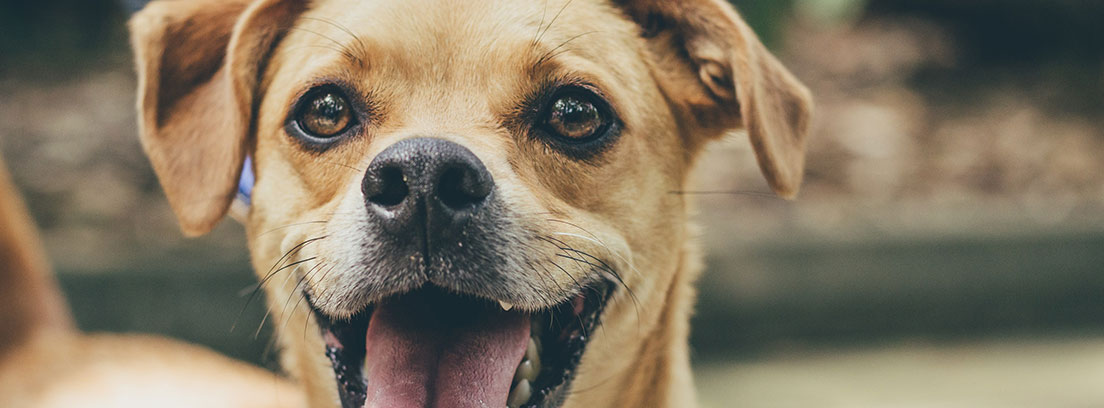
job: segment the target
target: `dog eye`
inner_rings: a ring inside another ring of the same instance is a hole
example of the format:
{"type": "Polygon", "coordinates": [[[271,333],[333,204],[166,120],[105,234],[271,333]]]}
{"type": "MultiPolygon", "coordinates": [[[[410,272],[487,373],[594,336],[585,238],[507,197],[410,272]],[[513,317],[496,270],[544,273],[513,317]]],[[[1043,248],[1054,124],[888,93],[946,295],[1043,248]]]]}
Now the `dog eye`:
{"type": "Polygon", "coordinates": [[[354,120],[350,106],[346,98],[336,91],[325,90],[306,97],[297,115],[296,120],[300,128],[311,137],[326,139],[338,136],[350,127],[354,120]]]}
{"type": "Polygon", "coordinates": [[[576,92],[570,92],[555,98],[548,108],[544,120],[545,128],[553,134],[572,142],[585,142],[602,135],[609,127],[611,122],[610,115],[603,108],[604,104],[597,103],[597,96],[581,91],[576,92]]]}

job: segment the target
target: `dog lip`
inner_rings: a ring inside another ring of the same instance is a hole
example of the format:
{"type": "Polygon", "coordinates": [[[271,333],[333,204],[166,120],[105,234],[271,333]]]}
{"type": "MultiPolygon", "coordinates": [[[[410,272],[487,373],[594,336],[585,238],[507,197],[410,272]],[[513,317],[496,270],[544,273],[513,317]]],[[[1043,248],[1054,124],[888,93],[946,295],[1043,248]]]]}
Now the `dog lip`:
{"type": "MultiPolygon", "coordinates": [[[[520,406],[528,408],[544,408],[561,406],[570,393],[570,386],[590,339],[589,334],[600,325],[600,316],[614,294],[616,285],[604,279],[598,279],[593,282],[582,286],[571,292],[577,294],[554,306],[528,312],[532,316],[534,336],[540,336],[543,349],[540,359],[545,366],[531,385],[531,399],[520,406]]],[[[368,324],[381,302],[374,302],[346,319],[332,318],[316,306],[312,297],[305,293],[305,298],[317,319],[325,346],[325,354],[330,361],[334,372],[340,399],[344,408],[362,408],[367,398],[368,386],[362,368],[367,357],[367,332],[368,324]]],[[[503,303],[517,309],[511,302],[483,299],[488,305],[501,313],[526,313],[518,311],[504,311],[503,303]]],[[[428,284],[418,291],[433,288],[432,284],[428,284]]],[[[443,293],[442,289],[431,289],[443,293]]]]}

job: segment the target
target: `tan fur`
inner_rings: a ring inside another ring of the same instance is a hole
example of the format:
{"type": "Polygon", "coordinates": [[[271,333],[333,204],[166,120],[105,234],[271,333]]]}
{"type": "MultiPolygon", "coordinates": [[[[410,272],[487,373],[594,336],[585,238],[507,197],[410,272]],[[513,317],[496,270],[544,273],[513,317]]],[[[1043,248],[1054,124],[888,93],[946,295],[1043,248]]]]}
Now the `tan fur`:
{"type": "Polygon", "coordinates": [[[145,336],[85,335],[76,331],[46,261],[34,227],[0,160],[0,407],[24,408],[99,407],[272,407],[299,407],[304,405],[300,391],[275,375],[216,354],[205,349],[169,340],[145,336]]]}
{"type": "Polygon", "coordinates": [[[273,374],[217,354],[209,350],[163,338],[134,335],[76,335],[44,337],[22,348],[0,368],[0,406],[46,408],[88,407],[104,408],[151,407],[289,408],[305,406],[300,390],[273,374]]]}
{"type": "Polygon", "coordinates": [[[49,336],[55,333],[69,333],[73,328],[73,324],[49,268],[35,228],[8,174],[2,159],[0,159],[0,366],[4,363],[15,350],[43,336],[49,336]]]}
{"type": "Polygon", "coordinates": [[[611,266],[625,284],[611,301],[579,367],[566,407],[687,407],[695,405],[687,341],[701,257],[693,241],[683,189],[694,161],[708,141],[738,130],[746,130],[768,183],[783,197],[796,195],[801,180],[811,105],[809,92],[770,55],[733,9],[723,0],[454,0],[313,0],[258,0],[254,1],[168,0],[152,4],[131,23],[138,64],[143,142],[186,234],[205,233],[226,213],[245,154],[252,156],[257,179],[251,208],[245,220],[255,269],[262,280],[276,267],[303,260],[303,268],[292,268],[265,284],[274,321],[288,322],[278,332],[284,367],[297,380],[314,408],[335,406],[336,384],[311,310],[305,302],[292,302],[309,289],[316,306],[338,316],[354,313],[366,303],[352,284],[372,261],[356,258],[374,237],[355,227],[363,222],[362,172],[376,155],[399,140],[421,136],[439,137],[469,148],[494,176],[498,198],[508,205],[510,225],[525,226],[499,232],[520,244],[514,255],[523,261],[510,277],[519,282],[508,301],[527,311],[547,308],[574,295],[575,283],[596,273],[590,266],[556,257],[563,249],[532,238],[550,236],[611,266]],[[526,134],[517,107],[543,85],[558,82],[585,83],[599,90],[625,125],[619,140],[592,160],[572,160],[526,134]],[[348,86],[373,109],[360,135],[322,153],[307,151],[283,130],[289,110],[299,96],[316,85],[337,81],[348,86]]]}
{"type": "Polygon", "coordinates": [[[167,196],[186,235],[200,235],[209,231],[228,211],[239,176],[250,126],[255,78],[269,46],[303,4],[299,2],[280,2],[271,7],[261,2],[250,8],[250,0],[155,1],[131,22],[133,45],[138,63],[140,124],[143,145],[160,177],[167,196]]]}

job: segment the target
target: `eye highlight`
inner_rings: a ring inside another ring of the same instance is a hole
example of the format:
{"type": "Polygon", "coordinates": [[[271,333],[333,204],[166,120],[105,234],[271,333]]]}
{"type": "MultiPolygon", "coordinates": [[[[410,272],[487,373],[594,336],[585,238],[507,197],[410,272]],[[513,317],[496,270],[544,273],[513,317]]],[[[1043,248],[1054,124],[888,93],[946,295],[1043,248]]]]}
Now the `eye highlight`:
{"type": "Polygon", "coordinates": [[[335,137],[341,134],[353,124],[354,118],[350,105],[345,96],[331,89],[326,89],[309,93],[300,103],[302,107],[297,111],[295,119],[301,129],[310,136],[321,139],[327,139],[335,137]]]}

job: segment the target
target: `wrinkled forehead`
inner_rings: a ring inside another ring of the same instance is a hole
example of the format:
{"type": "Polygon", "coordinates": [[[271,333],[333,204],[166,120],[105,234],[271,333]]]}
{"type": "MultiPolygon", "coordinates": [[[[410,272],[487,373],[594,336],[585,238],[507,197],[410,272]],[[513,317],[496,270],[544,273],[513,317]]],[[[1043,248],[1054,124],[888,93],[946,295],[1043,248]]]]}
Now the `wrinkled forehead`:
{"type": "Polygon", "coordinates": [[[492,105],[510,100],[509,96],[528,91],[536,82],[562,80],[586,82],[605,88],[623,87],[641,79],[631,75],[646,72],[639,58],[634,58],[636,28],[605,2],[592,0],[322,0],[315,2],[286,37],[276,55],[282,62],[275,83],[337,80],[354,81],[362,92],[400,105],[404,101],[416,101],[420,109],[432,109],[458,105],[472,106],[485,105],[493,111],[507,108],[492,105]]]}

